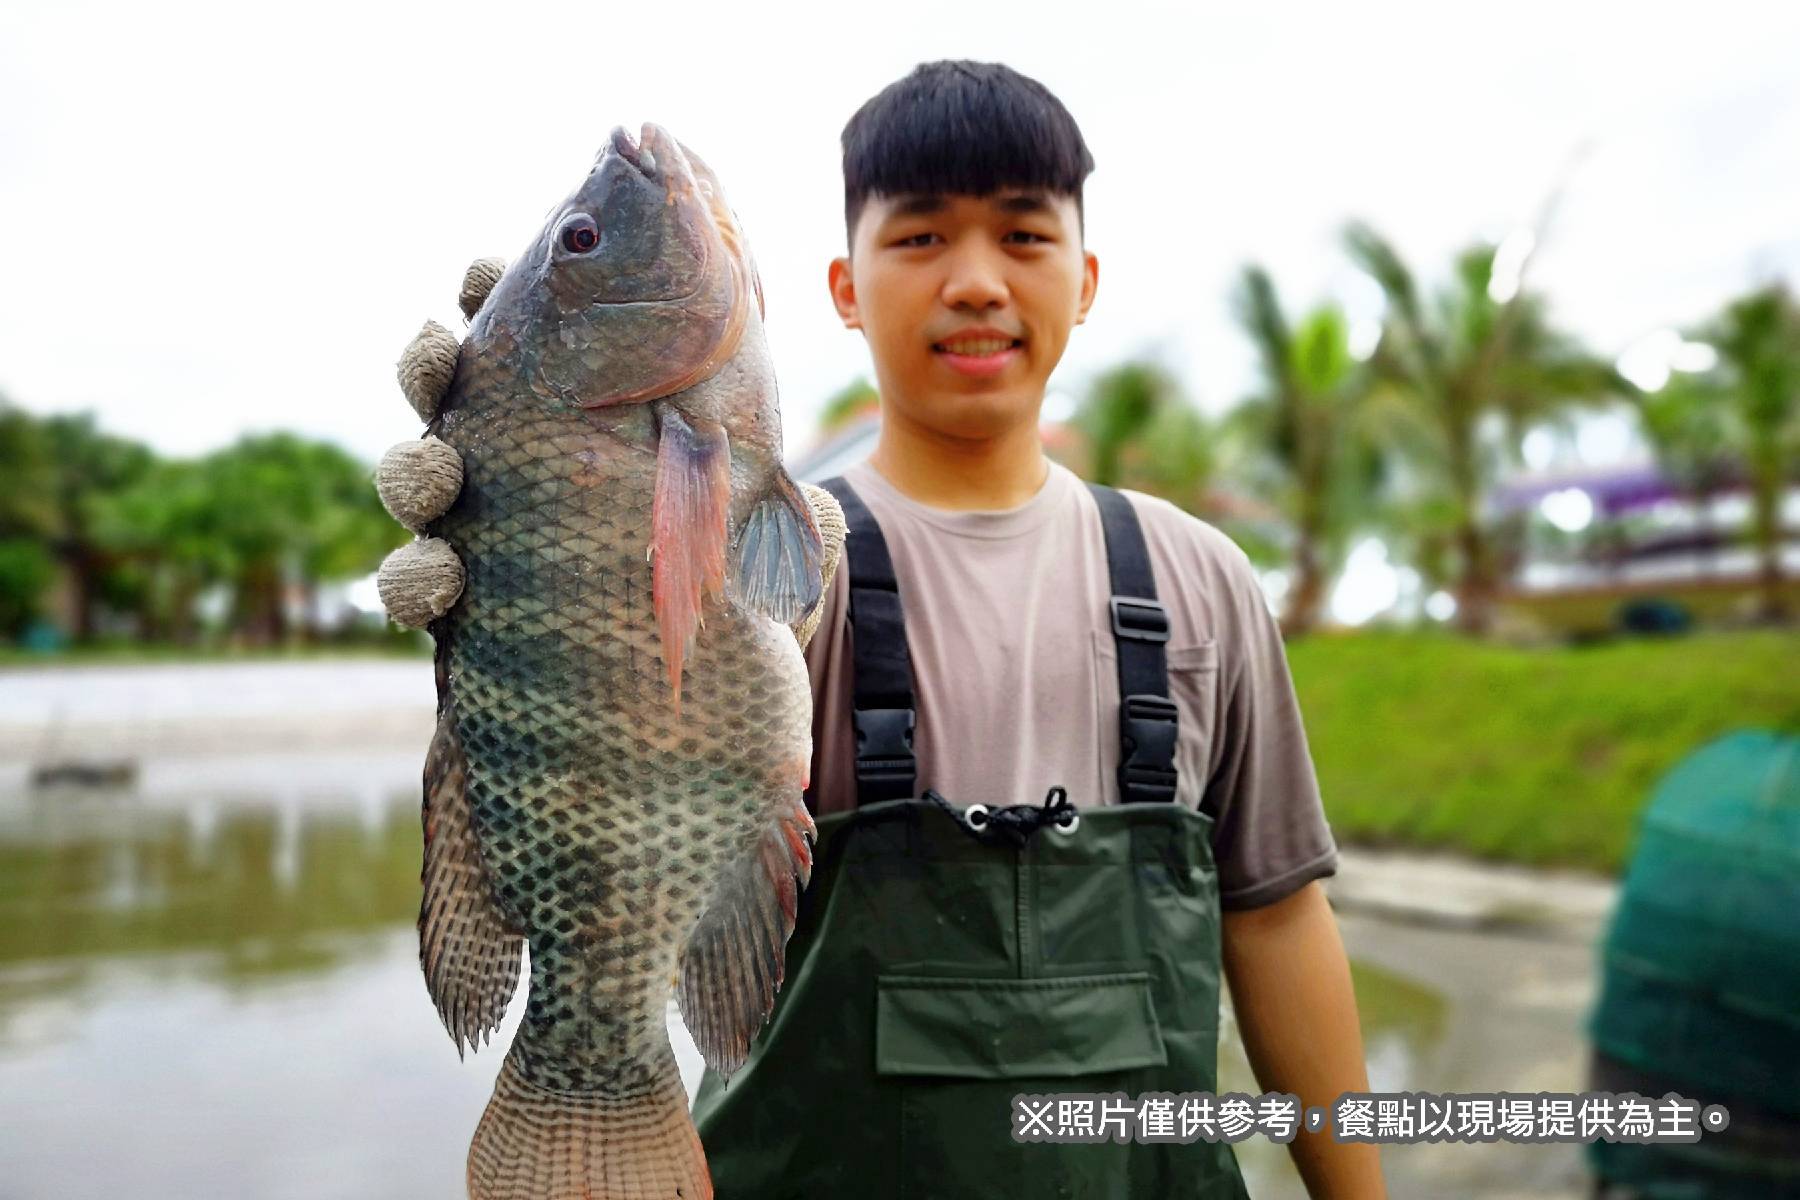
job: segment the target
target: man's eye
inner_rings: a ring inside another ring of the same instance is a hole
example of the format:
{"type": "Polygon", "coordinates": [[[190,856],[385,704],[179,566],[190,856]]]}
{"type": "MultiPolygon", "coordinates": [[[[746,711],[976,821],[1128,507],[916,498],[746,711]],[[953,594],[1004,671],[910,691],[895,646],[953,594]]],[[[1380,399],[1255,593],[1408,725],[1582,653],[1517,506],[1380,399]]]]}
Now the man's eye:
{"type": "Polygon", "coordinates": [[[1028,239],[1039,242],[1048,242],[1050,239],[1036,233],[1020,230],[1010,232],[1007,236],[1010,238],[1019,238],[1028,239]]]}
{"type": "Polygon", "coordinates": [[[930,233],[920,233],[898,240],[894,245],[910,247],[926,245],[927,241],[921,239],[929,239],[937,235],[930,233]]]}

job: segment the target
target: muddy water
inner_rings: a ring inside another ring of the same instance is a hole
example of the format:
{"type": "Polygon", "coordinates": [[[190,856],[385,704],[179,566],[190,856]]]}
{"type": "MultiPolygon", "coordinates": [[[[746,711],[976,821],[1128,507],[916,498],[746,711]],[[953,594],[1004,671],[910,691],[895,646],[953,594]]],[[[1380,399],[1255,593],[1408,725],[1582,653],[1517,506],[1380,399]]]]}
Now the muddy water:
{"type": "MultiPolygon", "coordinates": [[[[0,766],[0,1163],[0,1200],[46,1197],[437,1198],[462,1194],[462,1159],[500,1061],[493,1047],[459,1062],[428,1001],[417,964],[420,736],[391,736],[424,724],[421,712],[364,723],[338,689],[293,687],[290,675],[266,714],[222,704],[210,727],[260,720],[307,695],[327,696],[334,730],[361,728],[369,737],[262,739],[256,753],[233,754],[229,738],[181,742],[159,757],[156,737],[143,735],[131,749],[140,769],[135,782],[108,790],[32,789],[17,755],[0,766]]],[[[1345,916],[1374,1089],[1450,1089],[1573,1086],[1586,948],[1536,946],[1345,916]]],[[[1388,1150],[1395,1195],[1573,1194],[1579,1171],[1573,1155],[1469,1156],[1467,1147],[1388,1150]]],[[[186,729],[193,699],[122,700],[103,688],[69,704],[100,703],[106,720],[186,729]]],[[[1283,1149],[1253,1140],[1239,1151],[1258,1198],[1302,1195],[1283,1149]]],[[[1258,1091],[1227,1020],[1221,1088],[1258,1091]]],[[[700,1066],[678,1024],[675,1033],[691,1088],[700,1066]]],[[[520,1005],[517,998],[498,1041],[510,1039],[520,1005]]],[[[411,679],[393,693],[414,701],[411,679]]]]}

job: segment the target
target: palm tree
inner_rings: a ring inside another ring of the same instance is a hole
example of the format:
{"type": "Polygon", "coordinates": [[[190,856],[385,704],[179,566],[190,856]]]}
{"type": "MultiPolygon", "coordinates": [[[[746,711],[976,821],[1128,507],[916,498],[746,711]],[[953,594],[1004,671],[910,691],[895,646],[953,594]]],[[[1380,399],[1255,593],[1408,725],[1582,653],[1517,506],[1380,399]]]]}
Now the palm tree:
{"type": "Polygon", "coordinates": [[[1085,477],[1107,486],[1126,487],[1165,499],[1188,512],[1207,518],[1218,517],[1224,506],[1210,487],[1216,472],[1218,438],[1211,422],[1186,399],[1173,375],[1161,365],[1147,360],[1128,360],[1101,373],[1090,381],[1067,427],[1076,435],[1070,465],[1085,477]]]}
{"type": "Polygon", "coordinates": [[[1421,541],[1450,549],[1457,626],[1466,633],[1484,633],[1490,626],[1500,581],[1493,536],[1482,511],[1485,498],[1502,464],[1520,464],[1519,443],[1530,425],[1559,416],[1569,405],[1596,404],[1632,395],[1632,389],[1610,363],[1592,356],[1550,324],[1544,300],[1523,287],[1523,262],[1516,281],[1495,281],[1496,246],[1481,243],[1458,255],[1452,281],[1429,310],[1422,303],[1411,272],[1385,238],[1358,221],[1346,229],[1347,252],[1381,287],[1389,306],[1384,331],[1372,362],[1385,383],[1370,399],[1384,439],[1405,459],[1419,491],[1405,500],[1421,541]]]}
{"type": "Polygon", "coordinates": [[[1155,364],[1131,360],[1109,369],[1093,380],[1072,421],[1087,441],[1089,456],[1089,478],[1102,485],[1119,486],[1123,478],[1130,449],[1141,445],[1154,420],[1166,409],[1181,403],[1176,385],[1168,373],[1155,364]]]}
{"type": "Polygon", "coordinates": [[[1254,263],[1245,268],[1233,303],[1239,320],[1257,347],[1266,390],[1242,402],[1232,413],[1231,424],[1244,438],[1267,479],[1263,489],[1274,500],[1292,527],[1295,582],[1288,592],[1281,624],[1288,637],[1304,633],[1317,624],[1328,581],[1340,564],[1349,535],[1380,479],[1381,459],[1377,446],[1364,432],[1361,421],[1363,405],[1371,390],[1372,374],[1351,354],[1346,320],[1337,308],[1325,305],[1308,314],[1296,329],[1290,324],[1268,273],[1254,263]]]}
{"type": "Polygon", "coordinates": [[[1125,485],[1161,497],[1190,513],[1213,519],[1221,519],[1220,498],[1211,490],[1218,463],[1217,440],[1212,424],[1197,408],[1182,400],[1161,405],[1144,426],[1125,473],[1125,485]]]}
{"type": "Polygon", "coordinates": [[[1775,281],[1728,304],[1723,312],[1694,333],[1695,339],[1713,345],[1719,356],[1715,370],[1687,378],[1645,398],[1646,426],[1666,457],[1691,458],[1699,447],[1677,448],[1674,437],[1693,439],[1698,432],[1722,446],[1747,469],[1752,495],[1752,535],[1758,552],[1758,618],[1779,623],[1788,615],[1783,591],[1781,507],[1785,488],[1800,472],[1800,305],[1784,283],[1775,281]],[[1673,436],[1659,427],[1658,419],[1673,427],[1673,436]]]}
{"type": "Polygon", "coordinates": [[[1731,391],[1716,373],[1694,374],[1674,373],[1660,389],[1643,394],[1638,401],[1639,424],[1656,455],[1661,470],[1693,501],[1697,515],[1697,524],[1710,554],[1713,526],[1712,511],[1715,497],[1739,481],[1741,474],[1734,451],[1730,417],[1731,391]]]}

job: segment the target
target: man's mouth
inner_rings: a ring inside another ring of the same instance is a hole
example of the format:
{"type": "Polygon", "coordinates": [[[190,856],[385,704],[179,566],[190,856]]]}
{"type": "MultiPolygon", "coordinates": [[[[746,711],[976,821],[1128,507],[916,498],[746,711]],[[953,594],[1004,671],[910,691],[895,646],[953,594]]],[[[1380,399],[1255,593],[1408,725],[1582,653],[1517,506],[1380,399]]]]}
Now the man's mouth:
{"type": "Polygon", "coordinates": [[[1022,346],[1022,339],[1016,339],[984,337],[980,338],[958,338],[942,342],[934,343],[933,348],[941,352],[946,352],[964,356],[989,356],[998,354],[1005,350],[1022,346]]]}
{"type": "Polygon", "coordinates": [[[978,335],[969,334],[958,335],[932,345],[934,353],[948,366],[960,374],[979,377],[996,375],[1005,369],[1012,361],[1020,356],[1023,340],[984,332],[978,335]]]}

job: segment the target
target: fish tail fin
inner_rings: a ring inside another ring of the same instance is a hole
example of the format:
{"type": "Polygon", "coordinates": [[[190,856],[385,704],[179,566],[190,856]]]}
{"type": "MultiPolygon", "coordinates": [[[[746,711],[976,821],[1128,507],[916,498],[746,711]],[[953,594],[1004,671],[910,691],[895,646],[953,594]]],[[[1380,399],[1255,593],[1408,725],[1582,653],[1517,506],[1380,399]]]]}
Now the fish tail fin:
{"type": "Polygon", "coordinates": [[[700,1138],[689,1115],[687,1095],[672,1061],[662,1087],[654,1092],[627,1097],[567,1093],[540,1088],[523,1078],[510,1055],[503,1064],[493,1094],[475,1134],[466,1169],[469,1200],[712,1200],[713,1189],[700,1138]]]}

